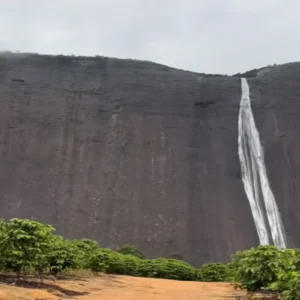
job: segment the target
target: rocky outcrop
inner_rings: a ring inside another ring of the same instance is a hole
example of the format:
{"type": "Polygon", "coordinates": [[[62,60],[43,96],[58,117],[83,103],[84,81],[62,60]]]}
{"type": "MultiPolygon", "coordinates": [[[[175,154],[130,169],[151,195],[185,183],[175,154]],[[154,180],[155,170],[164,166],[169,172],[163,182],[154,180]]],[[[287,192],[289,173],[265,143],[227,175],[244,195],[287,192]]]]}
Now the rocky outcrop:
{"type": "MultiPolygon", "coordinates": [[[[184,259],[198,266],[207,261],[227,261],[232,253],[259,244],[250,208],[242,185],[237,147],[239,102],[241,97],[240,77],[236,76],[211,76],[178,70],[148,62],[97,57],[91,58],[2,53],[0,59],[0,214],[5,218],[17,217],[32,218],[54,225],[59,233],[69,238],[96,238],[102,246],[113,247],[133,243],[149,256],[168,256],[180,252],[184,259]]],[[[291,245],[299,246],[300,211],[299,196],[300,157],[297,150],[300,133],[300,88],[300,63],[272,67],[249,80],[253,110],[264,147],[269,177],[291,245]]]]}

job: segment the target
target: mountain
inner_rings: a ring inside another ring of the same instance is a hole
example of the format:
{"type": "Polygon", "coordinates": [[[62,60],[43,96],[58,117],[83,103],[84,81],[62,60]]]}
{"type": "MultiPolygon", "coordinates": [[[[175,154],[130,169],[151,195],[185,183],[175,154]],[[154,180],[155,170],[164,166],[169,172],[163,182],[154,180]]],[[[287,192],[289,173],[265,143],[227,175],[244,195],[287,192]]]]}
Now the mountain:
{"type": "Polygon", "coordinates": [[[197,266],[210,261],[227,261],[233,252],[258,245],[259,241],[248,200],[243,185],[238,150],[238,119],[241,96],[241,77],[247,77],[250,88],[252,110],[264,150],[267,174],[278,205],[290,245],[300,247],[300,157],[298,153],[300,142],[300,63],[272,66],[233,76],[209,75],[179,70],[150,62],[96,57],[55,56],[2,52],[0,58],[0,215],[6,219],[14,217],[36,219],[53,225],[58,233],[68,238],[89,238],[98,240],[101,246],[114,248],[126,244],[134,244],[150,257],[177,255],[197,266]]]}

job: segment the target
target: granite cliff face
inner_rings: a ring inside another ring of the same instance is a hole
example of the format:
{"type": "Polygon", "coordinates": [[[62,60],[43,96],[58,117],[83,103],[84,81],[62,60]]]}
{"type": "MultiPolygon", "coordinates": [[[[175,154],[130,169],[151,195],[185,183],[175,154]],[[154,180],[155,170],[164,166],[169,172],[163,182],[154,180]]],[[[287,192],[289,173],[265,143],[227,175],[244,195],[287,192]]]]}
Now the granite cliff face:
{"type": "MultiPolygon", "coordinates": [[[[237,149],[239,104],[241,97],[241,85],[239,76],[212,76],[183,71],[148,62],[121,60],[98,57],[92,58],[14,54],[5,53],[0,55],[0,205],[1,217],[8,218],[14,217],[33,218],[54,225],[59,233],[69,238],[96,238],[101,246],[114,247],[133,243],[149,256],[168,256],[180,252],[184,259],[198,266],[204,262],[228,260],[232,252],[258,245],[258,239],[248,201],[242,183],[237,149]]],[[[264,148],[268,175],[291,246],[300,246],[299,230],[300,226],[300,156],[298,152],[300,136],[300,64],[294,63],[257,71],[248,78],[254,115],[264,148]]]]}

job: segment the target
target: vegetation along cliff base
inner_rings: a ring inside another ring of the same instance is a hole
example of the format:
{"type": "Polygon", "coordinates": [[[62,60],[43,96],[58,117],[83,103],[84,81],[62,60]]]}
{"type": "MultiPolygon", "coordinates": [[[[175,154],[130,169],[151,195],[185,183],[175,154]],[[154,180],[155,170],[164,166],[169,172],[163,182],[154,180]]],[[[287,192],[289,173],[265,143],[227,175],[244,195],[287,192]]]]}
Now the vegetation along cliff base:
{"type": "MultiPolygon", "coordinates": [[[[7,222],[2,219],[0,223],[0,254],[1,279],[3,283],[0,290],[3,294],[13,292],[7,290],[7,284],[20,288],[41,288],[49,292],[62,293],[68,296],[84,297],[81,299],[97,299],[95,298],[84,298],[92,291],[74,289],[64,286],[66,279],[75,278],[79,281],[70,281],[68,285],[92,285],[97,291],[102,291],[113,285],[121,287],[128,286],[129,282],[135,282],[137,286],[133,284],[128,293],[133,293],[139,284],[151,290],[152,285],[157,286],[153,293],[160,293],[159,285],[162,289],[165,284],[165,294],[171,293],[166,299],[173,299],[172,295],[180,286],[185,287],[179,281],[190,281],[183,290],[188,293],[194,290],[197,295],[205,285],[196,282],[220,282],[220,286],[214,284],[216,291],[224,288],[224,293],[231,293],[231,297],[241,297],[242,293],[238,291],[246,291],[250,296],[254,293],[263,293],[271,296],[275,299],[295,300],[300,299],[300,251],[296,249],[289,249],[281,250],[273,246],[260,246],[244,251],[240,251],[234,254],[230,263],[214,263],[204,264],[198,269],[181,260],[172,258],[165,258],[147,259],[139,250],[132,246],[125,246],[115,250],[100,247],[96,241],[84,239],[80,240],[67,240],[55,234],[55,229],[51,226],[35,221],[14,218],[7,222]],[[144,277],[162,279],[171,279],[178,281],[145,281],[134,277],[144,277]],[[116,275],[128,275],[133,277],[126,277],[115,277],[116,275]],[[103,273],[115,275],[109,276],[103,275],[103,273]],[[99,284],[106,280],[104,285],[99,284]]],[[[209,294],[209,284],[206,290],[209,294]]]]}

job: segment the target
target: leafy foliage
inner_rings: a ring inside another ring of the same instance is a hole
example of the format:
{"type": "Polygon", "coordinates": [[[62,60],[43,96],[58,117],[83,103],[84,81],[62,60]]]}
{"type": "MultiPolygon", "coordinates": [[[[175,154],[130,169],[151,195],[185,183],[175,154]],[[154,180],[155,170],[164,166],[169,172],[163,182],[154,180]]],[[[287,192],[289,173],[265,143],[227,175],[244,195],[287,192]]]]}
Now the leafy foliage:
{"type": "Polygon", "coordinates": [[[122,275],[126,275],[137,276],[137,273],[138,267],[142,260],[138,258],[135,256],[127,254],[128,255],[119,255],[117,260],[115,261],[113,265],[113,269],[110,270],[111,273],[122,275]]]}
{"type": "Polygon", "coordinates": [[[78,253],[76,253],[74,248],[69,241],[64,240],[62,237],[58,236],[53,236],[47,255],[47,260],[49,269],[51,274],[56,275],[61,272],[69,268],[74,268],[78,267],[79,263],[78,262],[78,253]]]}
{"type": "Polygon", "coordinates": [[[144,259],[144,255],[135,246],[126,246],[122,247],[116,251],[109,249],[101,249],[96,241],[86,239],[78,240],[66,240],[60,236],[54,234],[54,228],[50,226],[34,221],[23,219],[13,219],[6,223],[0,219],[0,247],[1,257],[0,266],[4,269],[13,271],[21,274],[28,273],[50,273],[56,275],[66,270],[75,269],[89,269],[95,272],[100,272],[138,276],[184,280],[197,280],[197,270],[187,263],[176,259],[158,258],[160,259],[148,260],[144,259]]]}
{"type": "Polygon", "coordinates": [[[104,272],[108,273],[147,277],[172,279],[183,280],[196,280],[196,269],[184,262],[173,259],[165,259],[161,258],[152,260],[141,259],[135,256],[128,254],[124,255],[109,249],[102,249],[93,255],[90,261],[90,266],[93,271],[98,272],[104,272]]]}
{"type": "Polygon", "coordinates": [[[91,258],[89,262],[89,266],[93,271],[98,272],[114,273],[115,266],[119,264],[122,258],[122,255],[116,252],[109,249],[99,249],[91,258]]]}
{"type": "Polygon", "coordinates": [[[259,246],[259,247],[248,250],[242,252],[238,252],[234,255],[233,260],[233,264],[235,271],[236,280],[240,283],[240,287],[245,289],[249,291],[256,291],[262,288],[266,288],[269,284],[277,280],[276,274],[281,271],[283,267],[283,263],[281,259],[282,253],[279,249],[274,246],[259,246]]]}
{"type": "Polygon", "coordinates": [[[198,274],[198,279],[202,281],[211,282],[229,282],[231,281],[233,276],[233,272],[229,265],[222,263],[208,263],[206,264],[205,264],[199,269],[198,274]]]}
{"type": "Polygon", "coordinates": [[[284,287],[281,293],[282,298],[286,300],[296,300],[300,299],[300,272],[290,271],[291,272],[284,273],[282,272],[279,276],[278,281],[279,279],[279,283],[282,279],[284,282],[284,287]]]}
{"type": "Polygon", "coordinates": [[[300,300],[300,251],[297,249],[292,249],[280,250],[273,246],[259,246],[259,247],[241,252],[237,252],[233,257],[232,265],[235,272],[235,278],[238,287],[245,289],[250,292],[258,291],[263,288],[280,293],[281,299],[288,300],[300,300]]]}
{"type": "Polygon", "coordinates": [[[144,277],[163,278],[181,280],[196,280],[197,276],[196,269],[187,263],[174,259],[170,259],[158,258],[160,259],[148,260],[142,260],[138,266],[137,275],[144,277]]]}
{"type": "Polygon", "coordinates": [[[19,273],[28,270],[32,270],[40,272],[47,266],[47,254],[54,228],[49,225],[45,225],[38,222],[20,219],[12,219],[7,223],[2,223],[0,246],[1,252],[4,259],[4,263],[5,269],[19,273]]]}
{"type": "Polygon", "coordinates": [[[83,239],[79,240],[78,239],[70,241],[69,245],[69,249],[70,251],[75,253],[76,257],[75,259],[76,261],[74,265],[73,264],[73,268],[80,268],[84,269],[89,268],[90,260],[91,256],[93,256],[99,249],[99,245],[97,241],[87,239],[83,239]]]}

